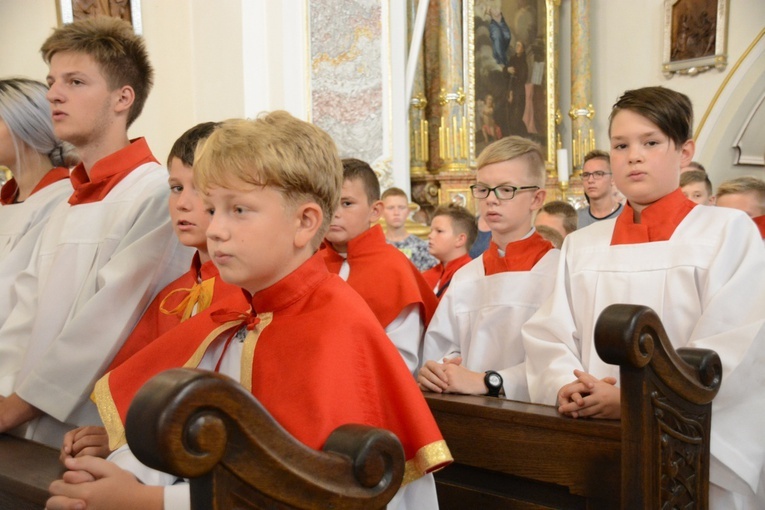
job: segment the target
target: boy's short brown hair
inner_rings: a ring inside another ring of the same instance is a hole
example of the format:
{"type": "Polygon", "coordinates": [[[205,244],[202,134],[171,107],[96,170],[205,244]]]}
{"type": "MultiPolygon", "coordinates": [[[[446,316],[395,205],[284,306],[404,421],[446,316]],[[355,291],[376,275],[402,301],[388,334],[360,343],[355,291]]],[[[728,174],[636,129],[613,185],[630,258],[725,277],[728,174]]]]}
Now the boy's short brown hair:
{"type": "Polygon", "coordinates": [[[765,181],[752,176],[744,176],[725,181],[718,186],[716,195],[718,199],[723,196],[733,194],[752,193],[759,197],[761,212],[765,215],[765,181]]]}
{"type": "Polygon", "coordinates": [[[178,158],[186,167],[193,167],[195,151],[200,142],[208,138],[215,128],[221,124],[217,122],[203,122],[189,129],[180,136],[174,143],[170,151],[167,162],[167,166],[169,167],[173,158],[178,158]]]}
{"type": "Polygon", "coordinates": [[[567,234],[569,234],[577,229],[578,223],[578,217],[576,209],[572,205],[567,202],[556,200],[545,203],[542,207],[539,212],[544,212],[548,214],[563,217],[563,227],[567,234]]]}
{"type": "Polygon", "coordinates": [[[107,83],[112,91],[129,84],[136,96],[126,119],[128,128],[141,113],[153,83],[154,72],[149,60],[143,38],[135,34],[130,24],[122,19],[106,16],[99,16],[64,25],[54,30],[53,34],[44,42],[40,50],[44,61],[49,64],[55,54],[61,52],[73,52],[87,54],[97,62],[107,83]]]}
{"type": "Polygon", "coordinates": [[[389,197],[394,196],[399,196],[403,197],[408,200],[409,198],[404,190],[396,187],[391,187],[384,191],[381,196],[381,200],[384,200],[389,197]]]}
{"type": "Polygon", "coordinates": [[[659,128],[678,148],[692,138],[693,110],[691,101],[685,94],[663,87],[656,86],[626,91],[615,103],[609,117],[609,137],[611,130],[611,124],[616,114],[623,110],[630,110],[649,120],[659,128]]]}
{"type": "Polygon", "coordinates": [[[477,237],[478,232],[476,219],[472,213],[465,208],[457,204],[450,204],[440,206],[434,211],[433,218],[440,216],[448,216],[451,220],[453,230],[457,234],[465,234],[467,239],[466,250],[470,250],[477,237]]]}
{"type": "Polygon", "coordinates": [[[708,176],[704,170],[690,170],[680,174],[680,186],[681,188],[693,183],[702,182],[700,183],[705,183],[706,189],[710,197],[713,193],[713,188],[710,180],[708,176]]]}
{"type": "Polygon", "coordinates": [[[374,171],[369,164],[361,160],[353,158],[346,158],[342,160],[343,172],[343,180],[360,180],[364,188],[369,206],[381,199],[379,181],[374,171]]]}
{"type": "Polygon", "coordinates": [[[213,186],[239,190],[243,183],[252,187],[271,186],[280,191],[289,205],[296,206],[310,201],[320,206],[323,214],[322,224],[314,238],[314,248],[318,247],[326,232],[339,201],[342,184],[342,165],[334,142],[328,134],[316,126],[298,119],[283,110],[262,114],[254,120],[233,119],[222,122],[196,150],[194,184],[203,193],[213,186]]]}
{"type": "Polygon", "coordinates": [[[517,136],[509,136],[491,143],[485,147],[477,159],[477,166],[478,170],[485,166],[518,158],[524,159],[528,164],[528,172],[531,179],[530,185],[537,185],[544,190],[546,176],[545,161],[540,145],[528,139],[517,136]]]}

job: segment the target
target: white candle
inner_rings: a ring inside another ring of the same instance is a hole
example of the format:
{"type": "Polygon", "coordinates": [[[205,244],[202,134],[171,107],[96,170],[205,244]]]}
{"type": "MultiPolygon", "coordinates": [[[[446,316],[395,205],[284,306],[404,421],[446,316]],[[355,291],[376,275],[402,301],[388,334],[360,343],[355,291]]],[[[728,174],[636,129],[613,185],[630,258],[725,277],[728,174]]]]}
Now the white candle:
{"type": "Polygon", "coordinates": [[[569,182],[569,166],[567,149],[557,149],[557,158],[558,178],[560,182],[569,182]]]}

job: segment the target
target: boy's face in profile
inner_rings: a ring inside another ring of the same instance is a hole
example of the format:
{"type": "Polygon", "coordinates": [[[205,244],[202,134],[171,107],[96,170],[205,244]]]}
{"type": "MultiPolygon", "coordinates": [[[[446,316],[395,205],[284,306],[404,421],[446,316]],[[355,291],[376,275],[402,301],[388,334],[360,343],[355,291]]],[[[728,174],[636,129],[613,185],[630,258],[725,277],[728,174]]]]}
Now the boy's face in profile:
{"type": "Polygon", "coordinates": [[[689,162],[693,156],[694,142],[688,139],[681,147],[676,147],[673,141],[648,119],[630,110],[621,110],[614,116],[611,125],[611,165],[616,186],[625,196],[637,212],[675,190],[679,187],[680,168],[689,162]]]}
{"type": "Polygon", "coordinates": [[[406,197],[393,195],[395,196],[387,196],[383,201],[383,210],[382,214],[387,225],[391,228],[398,229],[404,226],[409,212],[409,204],[406,197]]]}
{"type": "Polygon", "coordinates": [[[168,202],[170,215],[174,231],[180,242],[186,246],[195,248],[200,251],[200,255],[203,263],[210,259],[207,255],[207,239],[206,232],[211,218],[205,209],[201,196],[197,192],[193,183],[193,167],[186,166],[179,158],[173,157],[170,163],[168,180],[170,191],[168,202]]]}
{"type": "Polygon", "coordinates": [[[443,263],[448,262],[457,248],[460,240],[460,234],[454,231],[452,219],[446,215],[440,215],[434,217],[431,222],[431,230],[428,236],[428,247],[429,253],[443,263]]]}
{"type": "MultiPolygon", "coordinates": [[[[543,206],[545,191],[538,189],[516,191],[514,198],[507,200],[499,200],[493,190],[486,199],[476,199],[480,213],[490,228],[494,242],[502,249],[510,242],[520,239],[528,233],[531,226],[533,212],[543,206]]],[[[502,185],[513,186],[517,188],[534,185],[529,173],[527,161],[523,158],[515,158],[510,160],[491,164],[481,167],[477,172],[477,184],[490,188],[494,188],[502,185]]]]}
{"type": "Polygon", "coordinates": [[[295,207],[287,205],[280,192],[269,186],[253,186],[242,183],[237,189],[211,187],[203,197],[207,212],[212,216],[207,230],[208,250],[224,281],[241,287],[253,294],[274,284],[295,269],[289,263],[295,259],[295,238],[299,222],[292,218],[295,207]]]}
{"type": "Polygon", "coordinates": [[[749,217],[754,218],[765,215],[765,208],[761,202],[758,195],[754,190],[749,192],[726,194],[717,198],[716,206],[738,209],[745,212],[749,217]]]}
{"type": "Polygon", "coordinates": [[[682,187],[681,190],[685,196],[696,204],[705,205],[714,205],[714,197],[710,195],[704,182],[692,182],[682,187]]]}
{"type": "Polygon", "coordinates": [[[111,91],[98,63],[86,53],[64,51],[55,53],[51,59],[47,82],[50,88],[47,97],[50,102],[53,125],[56,136],[71,143],[76,147],[80,147],[102,136],[114,120],[119,102],[120,93],[119,89],[111,91]]]}
{"type": "Polygon", "coordinates": [[[359,179],[346,179],[342,186],[340,204],[335,213],[330,224],[329,230],[325,238],[338,252],[346,252],[348,242],[360,235],[370,228],[371,224],[379,219],[381,208],[381,201],[369,204],[363,181],[359,179]]]}

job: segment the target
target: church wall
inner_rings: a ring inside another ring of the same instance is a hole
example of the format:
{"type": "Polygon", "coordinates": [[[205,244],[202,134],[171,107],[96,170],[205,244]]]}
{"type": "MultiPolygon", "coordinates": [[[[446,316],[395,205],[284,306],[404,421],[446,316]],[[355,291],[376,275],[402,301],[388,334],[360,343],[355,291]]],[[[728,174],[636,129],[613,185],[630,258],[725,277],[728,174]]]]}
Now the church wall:
{"type": "MultiPolygon", "coordinates": [[[[142,0],[144,35],[157,73],[154,87],[143,114],[130,130],[131,136],[146,136],[161,161],[175,139],[185,129],[198,122],[238,116],[252,116],[263,110],[283,108],[302,118],[308,118],[309,77],[307,73],[306,0],[225,0],[213,2],[206,0],[142,0]]],[[[591,0],[592,41],[593,102],[596,112],[594,123],[598,145],[607,147],[607,115],[615,99],[626,89],[649,85],[664,85],[688,94],[694,102],[697,122],[702,118],[729,71],[763,28],[765,1],[731,1],[729,6],[728,65],[722,72],[713,70],[694,76],[678,76],[668,79],[661,73],[664,1],[635,2],[631,0],[591,0]]],[[[39,46],[57,23],[55,0],[0,0],[0,76],[20,75],[44,79],[47,69],[38,54],[39,46]]],[[[564,115],[564,132],[570,121],[566,114],[571,105],[568,96],[568,63],[561,61],[561,110],[564,115]]],[[[561,25],[565,39],[570,32],[570,6],[563,0],[561,25]]],[[[396,55],[402,48],[394,42],[392,52],[396,55]]],[[[569,58],[565,49],[560,57],[569,58]]],[[[397,171],[396,181],[404,177],[397,171]]]]}

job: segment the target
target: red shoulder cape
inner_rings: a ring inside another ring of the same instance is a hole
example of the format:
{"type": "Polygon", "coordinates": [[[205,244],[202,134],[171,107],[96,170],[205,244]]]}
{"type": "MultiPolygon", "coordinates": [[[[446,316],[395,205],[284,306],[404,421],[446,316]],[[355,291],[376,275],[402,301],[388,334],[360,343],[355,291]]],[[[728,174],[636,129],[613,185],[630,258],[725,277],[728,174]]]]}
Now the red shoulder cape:
{"type": "MultiPolygon", "coordinates": [[[[398,249],[386,242],[381,226],[378,223],[348,243],[347,261],[350,267],[350,272],[347,283],[363,297],[383,327],[387,327],[407,306],[418,303],[426,327],[436,309],[438,302],[433,291],[417,269],[398,249]]],[[[333,248],[327,244],[322,252],[330,272],[337,274],[345,259],[333,248]]]]}
{"type": "MultiPolygon", "coordinates": [[[[320,256],[316,254],[298,269],[274,285],[252,296],[252,305],[259,319],[244,341],[241,381],[287,431],[309,447],[320,449],[333,429],[345,423],[359,423],[388,429],[397,435],[402,443],[407,461],[405,483],[448,464],[452,459],[422,394],[396,349],[361,298],[336,276],[329,274],[320,256]]],[[[196,367],[207,349],[215,340],[240,328],[250,315],[235,308],[237,301],[230,296],[164,335],[98,381],[93,397],[109,433],[112,449],[124,442],[124,421],[128,407],[138,389],[152,376],[172,367],[196,367]],[[223,316],[239,318],[221,324],[223,316]]]]}
{"type": "Polygon", "coordinates": [[[458,270],[472,260],[468,253],[462,256],[450,261],[445,264],[441,263],[434,267],[423,272],[422,275],[430,287],[435,290],[437,286],[436,296],[439,300],[448,287],[453,276],[458,270]]]}
{"type": "MultiPolygon", "coordinates": [[[[107,371],[111,371],[137,352],[163,334],[183,322],[182,311],[174,314],[164,313],[160,310],[163,303],[166,311],[177,307],[189,294],[194,287],[200,285],[197,280],[197,275],[201,276],[202,284],[212,283],[212,296],[209,296],[211,305],[218,301],[231,295],[240,301],[238,308],[247,309],[248,304],[239,287],[224,282],[220,277],[217,269],[211,261],[201,264],[198,251],[193,258],[190,270],[161,290],[146,310],[136,326],[111,363],[107,371]]],[[[197,313],[203,312],[204,308],[198,308],[197,313]]]]}

